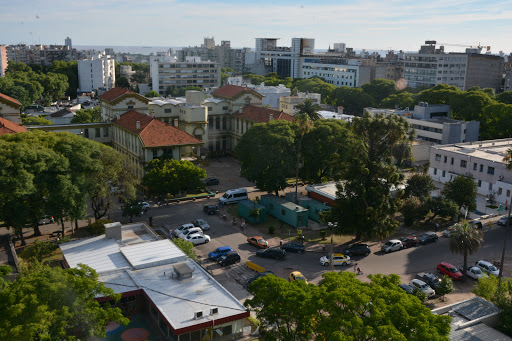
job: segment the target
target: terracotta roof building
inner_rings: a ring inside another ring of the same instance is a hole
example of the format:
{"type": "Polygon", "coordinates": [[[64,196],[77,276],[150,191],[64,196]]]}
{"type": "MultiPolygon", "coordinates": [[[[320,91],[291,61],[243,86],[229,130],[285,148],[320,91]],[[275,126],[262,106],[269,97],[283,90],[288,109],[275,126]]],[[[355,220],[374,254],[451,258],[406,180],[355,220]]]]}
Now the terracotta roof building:
{"type": "Polygon", "coordinates": [[[0,117],[2,117],[9,120],[19,124],[22,122],[19,116],[22,105],[19,101],[15,99],[4,94],[0,93],[0,117]]]}
{"type": "Polygon", "coordinates": [[[136,168],[136,175],[140,178],[142,177],[144,164],[158,157],[165,155],[170,155],[174,160],[179,160],[199,154],[199,148],[203,145],[202,141],[187,133],[175,127],[144,114],[134,111],[130,111],[112,120],[113,146],[118,151],[127,156],[130,161],[136,168]]]}
{"type": "Polygon", "coordinates": [[[23,125],[15,123],[7,119],[0,117],[0,135],[17,133],[20,132],[26,132],[27,130],[23,125]]]}
{"type": "Polygon", "coordinates": [[[148,104],[150,101],[145,97],[125,88],[116,87],[98,96],[101,102],[101,116],[104,121],[111,121],[118,115],[123,114],[128,111],[134,110],[144,114],[149,114],[148,104]]]}
{"type": "Polygon", "coordinates": [[[234,116],[243,119],[251,121],[257,123],[267,123],[272,120],[279,120],[294,121],[294,117],[290,115],[281,111],[268,108],[251,105],[247,105],[238,112],[234,114],[234,116]]]}

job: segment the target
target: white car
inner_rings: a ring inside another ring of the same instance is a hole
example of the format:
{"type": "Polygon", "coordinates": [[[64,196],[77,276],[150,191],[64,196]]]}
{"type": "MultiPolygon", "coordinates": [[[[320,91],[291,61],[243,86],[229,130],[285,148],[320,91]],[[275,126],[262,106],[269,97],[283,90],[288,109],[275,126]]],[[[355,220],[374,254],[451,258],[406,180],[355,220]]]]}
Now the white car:
{"type": "Polygon", "coordinates": [[[435,295],[435,290],[433,289],[427,284],[425,282],[418,279],[414,279],[410,282],[410,286],[419,290],[423,292],[428,296],[426,297],[430,297],[435,295]]]}
{"type": "Polygon", "coordinates": [[[475,266],[471,267],[466,270],[466,275],[476,280],[483,277],[488,277],[488,275],[483,272],[479,267],[475,266]]]}
{"type": "Polygon", "coordinates": [[[210,241],[210,237],[207,235],[202,234],[198,233],[194,233],[189,235],[183,240],[191,242],[195,245],[204,244],[209,242],[210,241]]]}
{"type": "Polygon", "coordinates": [[[491,263],[483,260],[478,260],[475,265],[481,269],[481,270],[489,275],[499,276],[499,269],[491,263]]]}
{"type": "Polygon", "coordinates": [[[452,228],[448,228],[450,229],[445,229],[442,233],[443,236],[446,237],[451,237],[451,234],[453,230],[452,228]]]}
{"type": "Polygon", "coordinates": [[[142,210],[145,211],[150,209],[151,207],[151,205],[149,203],[145,202],[140,202],[137,204],[141,205],[142,210]]]}
{"type": "Polygon", "coordinates": [[[397,251],[403,248],[403,245],[401,241],[396,239],[394,240],[392,239],[385,243],[380,249],[386,253],[388,253],[392,251],[397,251]]]}
{"type": "MultiPolygon", "coordinates": [[[[333,265],[350,265],[351,261],[350,257],[339,253],[335,253],[334,255],[333,253],[333,265]]],[[[328,256],[322,256],[320,260],[321,265],[326,266],[330,265],[330,257],[328,256]]]]}
{"type": "Polygon", "coordinates": [[[176,238],[177,237],[183,232],[191,228],[192,228],[196,227],[192,224],[184,224],[179,227],[173,230],[173,234],[176,238]]]}
{"type": "Polygon", "coordinates": [[[203,232],[201,228],[197,227],[193,227],[193,228],[188,229],[179,234],[178,238],[179,237],[181,239],[186,240],[186,239],[189,235],[196,234],[203,234],[203,232]]]}

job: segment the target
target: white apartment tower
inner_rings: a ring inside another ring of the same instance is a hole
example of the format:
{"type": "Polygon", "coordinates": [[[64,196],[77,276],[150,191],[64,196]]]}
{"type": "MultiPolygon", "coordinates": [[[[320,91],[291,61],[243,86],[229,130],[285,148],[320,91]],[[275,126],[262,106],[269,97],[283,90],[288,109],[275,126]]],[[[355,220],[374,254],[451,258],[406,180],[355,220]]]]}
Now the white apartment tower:
{"type": "Polygon", "coordinates": [[[99,89],[107,91],[115,87],[115,61],[112,56],[101,53],[90,58],[78,61],[78,69],[79,85],[80,91],[90,91],[99,89]]]}
{"type": "Polygon", "coordinates": [[[68,36],[65,40],[65,46],[68,46],[71,50],[72,46],[72,39],[69,37],[68,36]]]}

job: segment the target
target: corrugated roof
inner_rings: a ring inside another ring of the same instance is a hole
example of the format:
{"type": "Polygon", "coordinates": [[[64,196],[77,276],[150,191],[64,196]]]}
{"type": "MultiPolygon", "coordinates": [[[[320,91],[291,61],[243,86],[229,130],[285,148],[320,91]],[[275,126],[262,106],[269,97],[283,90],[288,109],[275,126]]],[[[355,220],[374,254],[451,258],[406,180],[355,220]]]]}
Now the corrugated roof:
{"type": "Polygon", "coordinates": [[[97,97],[106,101],[113,101],[118,98],[125,94],[136,94],[136,93],[128,89],[119,87],[116,87],[97,97]]]}
{"type": "Polygon", "coordinates": [[[490,327],[483,323],[481,323],[462,329],[454,330],[453,327],[448,339],[452,341],[511,341],[512,339],[506,335],[495,329],[490,327]]]}

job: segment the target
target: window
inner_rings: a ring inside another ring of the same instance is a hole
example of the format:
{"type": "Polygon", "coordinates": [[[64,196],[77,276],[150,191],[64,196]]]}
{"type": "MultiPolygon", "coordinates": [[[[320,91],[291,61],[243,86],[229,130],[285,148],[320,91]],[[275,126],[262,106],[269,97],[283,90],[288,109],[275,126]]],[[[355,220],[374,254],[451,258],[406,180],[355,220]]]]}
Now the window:
{"type": "Polygon", "coordinates": [[[216,119],[216,129],[220,129],[220,119],[218,116],[216,119]]]}
{"type": "Polygon", "coordinates": [[[446,175],[446,171],[443,170],[442,173],[442,177],[445,177],[446,175]]]}
{"type": "Polygon", "coordinates": [[[286,215],[286,211],[283,209],[282,208],[281,213],[283,216],[286,215]]]}
{"type": "Polygon", "coordinates": [[[172,113],[172,109],[168,108],[169,109],[164,109],[164,113],[172,113]]]}
{"type": "Polygon", "coordinates": [[[100,130],[100,128],[95,128],[95,137],[97,138],[101,137],[100,130]]]}
{"type": "Polygon", "coordinates": [[[467,162],[466,160],[462,160],[460,161],[460,165],[462,168],[466,168],[467,166],[467,162]]]}
{"type": "Polygon", "coordinates": [[[434,175],[437,175],[437,168],[434,168],[434,172],[433,170],[434,175]]]}
{"type": "Polygon", "coordinates": [[[89,131],[86,127],[84,130],[84,136],[85,138],[89,138],[89,131]]]}
{"type": "Polygon", "coordinates": [[[452,166],[454,163],[454,159],[452,156],[451,160],[450,164],[451,163],[452,166]]]}
{"type": "Polygon", "coordinates": [[[208,107],[208,112],[211,112],[212,111],[212,107],[208,107]]]}
{"type": "Polygon", "coordinates": [[[447,163],[447,156],[444,156],[444,163],[447,163]]]}
{"type": "Polygon", "coordinates": [[[473,165],[473,170],[476,171],[477,169],[477,165],[475,162],[473,165]]]}
{"type": "Polygon", "coordinates": [[[223,117],[222,120],[222,126],[224,130],[227,129],[227,121],[226,117],[223,117]]]}
{"type": "Polygon", "coordinates": [[[478,180],[478,187],[481,187],[482,181],[480,180],[478,180]]]}
{"type": "Polygon", "coordinates": [[[153,158],[154,159],[158,157],[158,149],[154,149],[152,150],[153,158]]]}
{"type": "Polygon", "coordinates": [[[479,172],[483,172],[483,170],[484,166],[482,165],[480,165],[480,167],[479,172]]]}
{"type": "Polygon", "coordinates": [[[133,105],[129,105],[128,108],[130,110],[134,109],[134,106],[133,105]]]}
{"type": "Polygon", "coordinates": [[[440,154],[436,154],[435,157],[435,161],[441,161],[441,155],[440,154]]]}
{"type": "Polygon", "coordinates": [[[492,183],[489,183],[489,189],[488,187],[489,191],[492,191],[492,187],[493,187],[492,183]]]}
{"type": "Polygon", "coordinates": [[[494,174],[495,168],[493,167],[488,166],[488,169],[487,174],[495,175],[494,174]]]}
{"type": "Polygon", "coordinates": [[[498,195],[502,195],[502,188],[499,188],[498,191],[498,195]]]}
{"type": "Polygon", "coordinates": [[[104,137],[108,137],[109,135],[109,129],[108,127],[104,127],[103,130],[103,135],[104,137]]]}
{"type": "Polygon", "coordinates": [[[507,190],[506,197],[510,197],[510,190],[507,190]]]}
{"type": "Polygon", "coordinates": [[[228,106],[224,106],[223,105],[222,110],[229,110],[229,107],[228,106]]]}
{"type": "Polygon", "coordinates": [[[209,120],[209,129],[213,129],[214,127],[214,119],[212,118],[210,119],[209,120]]]}

